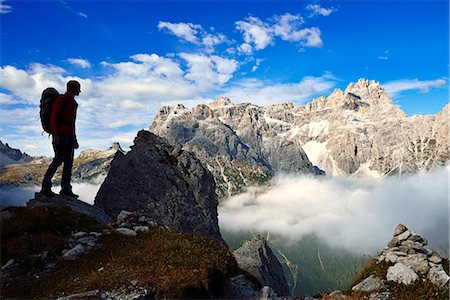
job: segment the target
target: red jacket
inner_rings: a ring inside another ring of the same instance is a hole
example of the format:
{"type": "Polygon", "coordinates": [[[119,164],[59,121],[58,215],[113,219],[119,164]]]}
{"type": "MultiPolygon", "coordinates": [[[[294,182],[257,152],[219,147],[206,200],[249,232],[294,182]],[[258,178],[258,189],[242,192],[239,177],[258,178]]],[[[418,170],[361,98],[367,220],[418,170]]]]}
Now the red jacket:
{"type": "Polygon", "coordinates": [[[72,95],[66,94],[58,97],[53,106],[51,114],[50,123],[52,134],[58,133],[59,132],[72,135],[75,135],[75,127],[76,113],[78,105],[72,95]]]}

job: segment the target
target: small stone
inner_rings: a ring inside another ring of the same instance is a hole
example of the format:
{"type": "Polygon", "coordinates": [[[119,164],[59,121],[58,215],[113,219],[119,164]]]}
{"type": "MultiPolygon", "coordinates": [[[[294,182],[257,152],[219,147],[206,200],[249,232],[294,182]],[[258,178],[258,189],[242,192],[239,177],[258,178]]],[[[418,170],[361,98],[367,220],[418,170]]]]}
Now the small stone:
{"type": "Polygon", "coordinates": [[[385,261],[388,262],[394,263],[398,262],[400,257],[406,256],[406,254],[402,252],[396,251],[392,252],[387,252],[385,257],[385,261]]]}
{"type": "Polygon", "coordinates": [[[135,232],[140,233],[148,233],[149,231],[149,226],[136,226],[133,228],[135,232]]]}
{"type": "Polygon", "coordinates": [[[87,236],[78,240],[78,242],[84,245],[95,246],[97,242],[97,237],[91,236],[87,236]]]}
{"type": "Polygon", "coordinates": [[[429,258],[427,259],[431,262],[435,264],[440,264],[442,262],[442,258],[435,252],[433,252],[429,258]]]}
{"type": "MultiPolygon", "coordinates": [[[[59,300],[68,300],[85,299],[93,299],[94,297],[95,296],[99,296],[97,295],[101,292],[98,290],[93,290],[85,292],[84,292],[58,298],[56,299],[59,300]]],[[[96,298],[98,297],[95,297],[96,298]]]]}
{"type": "Polygon", "coordinates": [[[398,283],[402,283],[406,285],[409,285],[413,283],[419,279],[419,277],[412,269],[412,268],[402,263],[396,263],[395,265],[388,268],[388,272],[386,277],[388,281],[393,281],[398,283]]]}
{"type": "Polygon", "coordinates": [[[389,243],[386,245],[390,248],[395,247],[399,244],[399,241],[397,237],[393,237],[389,243]]]}
{"type": "Polygon", "coordinates": [[[409,236],[407,240],[408,240],[419,243],[423,245],[427,245],[428,243],[428,241],[419,235],[414,232],[415,233],[413,233],[409,236]]]}
{"type": "Polygon", "coordinates": [[[404,241],[400,244],[402,245],[412,249],[423,249],[423,245],[420,243],[409,240],[405,240],[407,241],[404,241]]]}
{"type": "Polygon", "coordinates": [[[5,221],[11,219],[14,215],[9,211],[3,210],[5,211],[0,211],[0,219],[1,221],[5,221]]]}
{"type": "Polygon", "coordinates": [[[86,249],[83,245],[79,244],[78,243],[75,247],[69,250],[63,254],[63,258],[67,260],[73,260],[77,258],[79,256],[86,251],[86,249]]]}
{"type": "Polygon", "coordinates": [[[15,264],[15,260],[14,259],[10,259],[5,265],[3,265],[1,269],[4,270],[6,270],[10,268],[15,264]]]}
{"type": "Polygon", "coordinates": [[[146,221],[146,217],[144,216],[140,216],[138,219],[138,221],[142,223],[146,221]]]}
{"type": "Polygon", "coordinates": [[[442,267],[442,266],[438,267],[434,267],[430,268],[427,278],[435,285],[441,287],[445,286],[448,282],[449,282],[450,278],[442,267]]]}
{"type": "Polygon", "coordinates": [[[416,273],[421,274],[427,274],[430,268],[428,261],[425,255],[421,254],[412,254],[414,255],[409,255],[406,257],[399,258],[399,262],[400,262],[412,268],[416,273]]]}
{"type": "Polygon", "coordinates": [[[352,290],[358,292],[371,292],[379,290],[385,290],[386,288],[384,282],[379,278],[372,275],[367,278],[358,284],[353,287],[352,290]]]}
{"type": "Polygon", "coordinates": [[[74,233],[71,235],[76,239],[82,238],[83,237],[87,235],[87,233],[82,231],[74,233]]]}
{"type": "Polygon", "coordinates": [[[394,231],[394,235],[393,235],[394,237],[398,235],[399,235],[407,230],[408,230],[407,227],[402,224],[401,224],[397,225],[397,226],[394,231]]]}
{"type": "Polygon", "coordinates": [[[133,215],[133,213],[128,211],[123,210],[118,214],[116,223],[121,224],[125,222],[127,218],[128,218],[133,215]]]}
{"type": "Polygon", "coordinates": [[[406,230],[406,231],[402,233],[397,236],[396,236],[399,242],[401,242],[407,239],[408,239],[408,238],[411,234],[412,233],[408,230],[406,230]]]}
{"type": "Polygon", "coordinates": [[[122,228],[117,228],[115,231],[123,235],[130,236],[137,236],[137,233],[133,230],[127,228],[121,227],[122,228]]]}
{"type": "Polygon", "coordinates": [[[370,294],[369,299],[370,300],[390,300],[391,298],[390,292],[380,292],[382,293],[378,293],[370,294]]]}
{"type": "Polygon", "coordinates": [[[101,233],[97,232],[89,232],[89,236],[90,235],[98,237],[102,235],[101,233]]]}

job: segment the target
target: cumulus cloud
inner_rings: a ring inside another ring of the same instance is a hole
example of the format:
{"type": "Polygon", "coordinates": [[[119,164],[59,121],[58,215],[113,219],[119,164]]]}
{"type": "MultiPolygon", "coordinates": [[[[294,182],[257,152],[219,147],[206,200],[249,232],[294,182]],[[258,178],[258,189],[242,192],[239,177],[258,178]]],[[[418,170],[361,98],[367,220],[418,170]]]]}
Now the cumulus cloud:
{"type": "Polygon", "coordinates": [[[206,51],[210,53],[214,51],[215,46],[225,42],[227,40],[226,36],[220,33],[214,33],[206,31],[201,25],[190,23],[173,23],[160,21],[158,25],[159,30],[164,30],[188,42],[198,45],[203,45],[206,51]]]}
{"type": "Polygon", "coordinates": [[[9,5],[4,4],[5,0],[0,0],[0,14],[6,14],[11,12],[12,11],[12,7],[9,5]]]}
{"type": "Polygon", "coordinates": [[[194,43],[198,43],[197,35],[202,26],[190,23],[174,23],[159,21],[158,26],[159,30],[166,29],[172,34],[189,42],[194,43]]]}
{"type": "Polygon", "coordinates": [[[272,32],[270,25],[260,20],[259,18],[250,16],[244,20],[235,22],[237,30],[243,32],[243,37],[246,45],[252,45],[256,50],[260,50],[265,48],[271,43],[273,39],[272,32]]]}
{"type": "Polygon", "coordinates": [[[306,6],[306,7],[307,10],[311,11],[309,17],[312,17],[320,15],[323,16],[328,16],[334,12],[338,11],[337,10],[337,9],[333,7],[329,8],[325,8],[318,4],[310,4],[306,6]]]}
{"type": "Polygon", "coordinates": [[[282,15],[276,15],[264,22],[259,18],[251,16],[243,20],[235,22],[236,29],[243,33],[244,43],[239,46],[238,50],[243,53],[249,55],[253,54],[253,50],[261,50],[275,43],[275,38],[278,37],[285,41],[296,42],[303,47],[320,47],[324,44],[321,39],[321,32],[319,28],[315,27],[305,28],[300,28],[304,23],[304,19],[299,15],[293,15],[289,13],[282,15]]]}
{"type": "MultiPolygon", "coordinates": [[[[32,64],[26,70],[8,65],[0,68],[0,88],[6,90],[0,97],[0,120],[1,131],[0,139],[7,141],[20,140],[19,148],[23,149],[26,143],[38,146],[30,155],[52,155],[51,145],[40,135],[42,130],[39,118],[39,103],[42,91],[51,85],[63,94],[67,80],[75,79],[81,83],[82,93],[77,98],[79,105],[77,117],[77,128],[81,150],[86,147],[103,148],[111,144],[118,131],[130,135],[143,128],[148,128],[157,109],[167,101],[184,102],[199,98],[219,88],[231,79],[239,64],[234,60],[214,55],[196,54],[181,54],[170,58],[152,54],[140,54],[132,55],[130,60],[114,63],[102,63],[108,74],[102,77],[87,79],[71,76],[62,68],[54,65],[32,64]],[[13,100],[16,104],[21,103],[21,107],[9,107],[13,100]]],[[[126,143],[131,143],[134,136],[126,143]]]]}
{"type": "Polygon", "coordinates": [[[67,63],[68,61],[69,63],[82,68],[90,68],[91,66],[90,62],[89,61],[85,59],[74,58],[71,58],[67,59],[67,63]]]}
{"type": "Polygon", "coordinates": [[[449,166],[429,173],[399,178],[386,178],[381,180],[349,178],[292,176],[280,176],[273,180],[271,188],[250,188],[247,192],[227,199],[219,207],[220,228],[230,231],[252,230],[277,234],[292,240],[298,240],[309,234],[314,234],[328,242],[332,246],[343,246],[351,250],[366,253],[373,253],[382,249],[392,237],[392,233],[397,224],[401,223],[422,235],[430,241],[430,247],[443,250],[448,249],[449,241],[449,205],[448,200],[449,166]]]}
{"type": "Polygon", "coordinates": [[[308,76],[304,77],[297,83],[275,83],[267,81],[263,81],[258,79],[244,79],[237,82],[228,88],[222,90],[215,96],[226,96],[236,102],[249,102],[260,105],[269,105],[284,102],[292,102],[298,105],[302,105],[311,100],[313,97],[327,93],[336,86],[336,78],[330,73],[328,72],[318,77],[308,76]]]}
{"type": "Polygon", "coordinates": [[[438,79],[422,81],[418,79],[402,79],[388,82],[383,84],[386,91],[392,96],[394,96],[402,92],[410,90],[419,90],[423,93],[428,93],[431,88],[437,88],[443,86],[447,84],[447,80],[443,78],[438,79]]]}

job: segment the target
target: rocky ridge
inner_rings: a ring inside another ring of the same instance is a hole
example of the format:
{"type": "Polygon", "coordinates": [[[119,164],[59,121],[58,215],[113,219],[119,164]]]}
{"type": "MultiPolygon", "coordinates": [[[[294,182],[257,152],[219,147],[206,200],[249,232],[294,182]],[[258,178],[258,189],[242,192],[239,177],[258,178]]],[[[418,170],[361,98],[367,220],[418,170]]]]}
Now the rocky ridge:
{"type": "Polygon", "coordinates": [[[382,86],[378,82],[361,79],[351,84],[343,91],[337,88],[327,97],[322,96],[303,106],[294,106],[291,102],[261,107],[249,103],[233,104],[229,98],[221,97],[207,105],[199,105],[189,110],[182,105],[161,108],[149,130],[168,139],[173,144],[181,144],[184,149],[191,151],[203,162],[214,175],[220,196],[235,193],[243,186],[269,178],[276,172],[294,172],[318,174],[323,170],[329,175],[348,175],[378,177],[389,175],[397,175],[428,170],[444,165],[449,161],[450,143],[448,139],[449,104],[437,115],[415,116],[409,117],[398,107],[394,104],[382,86]]]}
{"type": "Polygon", "coordinates": [[[27,154],[26,153],[22,153],[20,150],[12,148],[7,144],[9,143],[4,144],[1,140],[0,143],[0,168],[10,164],[15,164],[26,163],[32,161],[33,158],[27,154]]]}
{"type": "Polygon", "coordinates": [[[163,139],[147,131],[141,130],[135,139],[130,151],[125,155],[118,151],[111,164],[111,168],[106,178],[100,188],[95,199],[95,206],[104,210],[109,216],[116,218],[122,210],[135,212],[154,220],[160,225],[169,227],[181,232],[191,232],[215,239],[224,243],[219,231],[217,214],[217,197],[215,193],[215,185],[213,177],[191,153],[181,150],[181,147],[173,147],[163,139]]]}
{"type": "MultiPolygon", "coordinates": [[[[99,179],[102,180],[109,170],[110,164],[116,152],[126,153],[121,148],[119,143],[113,143],[112,146],[105,150],[98,150],[88,149],[81,152],[74,160],[72,179],[73,182],[95,182],[99,179]]],[[[45,173],[52,159],[44,157],[32,157],[24,162],[13,162],[3,166],[2,169],[0,165],[0,187],[4,186],[31,185],[41,185],[45,173]]],[[[58,170],[54,178],[56,182],[60,181],[62,171],[58,170]]]]}

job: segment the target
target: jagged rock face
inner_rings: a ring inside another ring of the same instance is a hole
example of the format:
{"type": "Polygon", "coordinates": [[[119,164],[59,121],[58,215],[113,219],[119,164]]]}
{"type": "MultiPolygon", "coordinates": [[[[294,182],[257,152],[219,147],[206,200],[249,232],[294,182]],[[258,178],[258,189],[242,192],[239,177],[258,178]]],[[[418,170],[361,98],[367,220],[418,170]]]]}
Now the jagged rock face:
{"type": "Polygon", "coordinates": [[[260,172],[269,176],[275,172],[285,172],[320,173],[313,165],[324,171],[329,175],[352,175],[378,177],[388,175],[398,175],[432,169],[446,164],[449,160],[450,146],[448,125],[449,121],[449,104],[437,115],[407,117],[403,111],[393,103],[384,89],[379,83],[362,79],[350,84],[344,91],[337,89],[327,97],[320,97],[304,106],[294,106],[291,102],[264,107],[248,104],[233,104],[228,98],[219,98],[214,102],[207,105],[200,105],[189,110],[182,106],[161,108],[150,130],[167,138],[173,143],[180,143],[186,148],[196,153],[200,159],[208,164],[208,169],[212,169],[219,187],[224,181],[230,192],[240,186],[239,179],[245,184],[243,177],[249,181],[247,176],[260,172]],[[221,171],[228,166],[242,176],[235,178],[221,171]],[[241,172],[238,162],[251,169],[249,173],[241,172]]]}
{"type": "Polygon", "coordinates": [[[268,286],[272,288],[278,296],[290,296],[289,288],[280,263],[273,253],[266,240],[258,235],[253,239],[244,243],[241,247],[234,251],[233,254],[240,268],[248,272],[252,275],[264,286],[268,286]]]}
{"type": "Polygon", "coordinates": [[[215,193],[215,185],[213,177],[191,153],[172,146],[163,139],[147,131],[142,130],[138,133],[131,151],[125,155],[120,152],[117,152],[108,175],[100,188],[95,200],[95,206],[102,208],[106,213],[115,218],[123,210],[134,212],[147,216],[163,226],[168,226],[182,232],[191,232],[200,234],[223,242],[219,231],[217,215],[217,197],[215,193]]]}
{"type": "Polygon", "coordinates": [[[22,153],[20,150],[11,148],[8,144],[9,143],[4,144],[1,140],[0,143],[0,168],[10,164],[14,164],[25,163],[29,162],[33,159],[31,157],[25,153],[22,153]]]}
{"type": "MultiPolygon", "coordinates": [[[[219,196],[234,194],[240,190],[245,185],[263,182],[269,179],[276,172],[299,172],[313,174],[322,174],[323,172],[311,164],[302,148],[297,141],[287,139],[284,134],[291,126],[265,115],[265,109],[251,104],[233,105],[228,98],[221,98],[208,105],[199,105],[190,110],[181,105],[174,108],[163,106],[149,130],[168,139],[171,143],[181,144],[183,148],[196,154],[205,164],[213,174],[218,187],[217,192],[219,196]],[[276,127],[275,131],[272,126],[276,127]]],[[[279,115],[290,119],[289,115],[284,116],[283,111],[277,111],[279,115]]]]}

